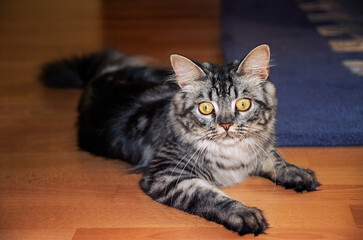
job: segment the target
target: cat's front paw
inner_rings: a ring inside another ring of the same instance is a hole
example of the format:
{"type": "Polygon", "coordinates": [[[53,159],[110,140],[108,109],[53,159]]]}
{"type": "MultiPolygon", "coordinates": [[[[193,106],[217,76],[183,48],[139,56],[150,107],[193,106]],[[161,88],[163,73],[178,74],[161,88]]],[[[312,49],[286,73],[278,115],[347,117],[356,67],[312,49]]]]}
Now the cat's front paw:
{"type": "Polygon", "coordinates": [[[296,191],[297,192],[303,192],[304,190],[309,191],[314,191],[318,190],[316,188],[322,185],[318,182],[314,172],[310,169],[300,168],[296,166],[291,166],[286,168],[284,174],[280,174],[282,175],[277,179],[277,184],[283,186],[287,189],[292,189],[296,191]]]}
{"type": "Polygon", "coordinates": [[[235,231],[240,235],[248,234],[252,233],[256,236],[261,233],[262,233],[267,229],[268,225],[263,215],[262,211],[257,208],[251,207],[242,206],[240,209],[236,210],[230,215],[228,219],[227,224],[225,224],[225,227],[231,230],[235,231]]]}

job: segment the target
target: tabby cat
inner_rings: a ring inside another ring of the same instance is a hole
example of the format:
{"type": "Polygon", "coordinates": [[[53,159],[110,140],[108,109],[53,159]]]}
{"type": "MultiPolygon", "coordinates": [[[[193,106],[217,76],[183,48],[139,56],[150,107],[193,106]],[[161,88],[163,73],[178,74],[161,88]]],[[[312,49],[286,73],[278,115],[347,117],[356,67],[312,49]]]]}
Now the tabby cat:
{"type": "Polygon", "coordinates": [[[44,84],[51,87],[72,88],[85,87],[79,104],[78,139],[80,148],[97,155],[125,160],[143,174],[140,184],[142,190],[154,200],[158,202],[218,223],[241,235],[251,233],[257,235],[265,231],[268,225],[261,211],[254,207],[250,207],[230,198],[218,188],[234,185],[251,176],[259,176],[269,179],[275,183],[299,192],[316,190],[319,184],[313,171],[287,163],[275,149],[275,133],[274,128],[277,103],[274,86],[269,79],[269,68],[270,50],[268,45],[260,45],[254,49],[241,61],[236,61],[223,66],[207,63],[199,63],[177,54],[170,56],[172,69],[146,66],[135,58],[126,56],[112,49],[86,56],[50,63],[44,67],[41,77],[44,84]]]}

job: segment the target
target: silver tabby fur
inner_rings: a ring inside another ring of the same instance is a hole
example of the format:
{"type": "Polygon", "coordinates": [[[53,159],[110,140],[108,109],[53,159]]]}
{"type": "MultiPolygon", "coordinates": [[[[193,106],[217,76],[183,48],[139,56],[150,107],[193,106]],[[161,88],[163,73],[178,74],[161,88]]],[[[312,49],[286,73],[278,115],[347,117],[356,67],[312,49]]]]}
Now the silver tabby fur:
{"type": "Polygon", "coordinates": [[[171,69],[147,67],[113,50],[106,51],[78,58],[47,64],[43,70],[42,79],[45,84],[52,87],[79,87],[83,81],[85,87],[79,107],[78,132],[79,145],[83,149],[98,155],[126,160],[135,168],[143,172],[143,176],[140,185],[143,191],[158,202],[221,224],[241,235],[251,233],[257,235],[265,231],[268,225],[261,210],[247,206],[230,198],[218,188],[234,185],[251,176],[260,176],[269,179],[275,183],[299,192],[316,190],[319,185],[313,171],[295,166],[284,161],[275,149],[275,133],[274,128],[277,103],[275,88],[271,81],[241,70],[241,60],[223,66],[207,63],[199,63],[189,60],[193,73],[189,77],[187,85],[181,82],[171,69]],[[215,108],[211,115],[204,115],[197,109],[200,102],[211,102],[215,108]],[[244,98],[251,99],[251,108],[244,112],[238,111],[235,106],[237,100],[244,98]],[[228,131],[219,124],[232,123],[228,131]],[[80,73],[91,73],[92,77],[80,73]],[[196,70],[202,74],[196,75],[196,70]],[[84,69],[86,65],[91,69],[84,69]]]}

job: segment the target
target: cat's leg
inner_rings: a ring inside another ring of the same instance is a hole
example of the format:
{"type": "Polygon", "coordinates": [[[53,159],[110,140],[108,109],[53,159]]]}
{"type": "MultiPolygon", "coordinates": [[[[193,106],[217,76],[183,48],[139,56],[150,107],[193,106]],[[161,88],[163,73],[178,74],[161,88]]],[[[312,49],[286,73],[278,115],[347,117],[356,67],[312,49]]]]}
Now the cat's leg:
{"type": "Polygon", "coordinates": [[[268,153],[268,157],[259,160],[257,168],[255,171],[254,175],[263,177],[269,179],[277,184],[282,186],[288,189],[292,189],[297,192],[308,191],[315,191],[320,184],[317,180],[315,174],[312,170],[305,168],[301,168],[285,161],[278,153],[274,148],[268,153]]]}
{"type": "Polygon", "coordinates": [[[156,201],[164,204],[192,214],[197,215],[211,221],[224,225],[226,228],[236,232],[241,235],[252,233],[257,235],[265,231],[268,225],[263,215],[261,210],[253,207],[248,207],[237,201],[230,198],[224,193],[216,187],[204,180],[197,178],[191,178],[188,176],[176,177],[170,176],[152,176],[144,175],[140,183],[142,189],[156,201]]]}

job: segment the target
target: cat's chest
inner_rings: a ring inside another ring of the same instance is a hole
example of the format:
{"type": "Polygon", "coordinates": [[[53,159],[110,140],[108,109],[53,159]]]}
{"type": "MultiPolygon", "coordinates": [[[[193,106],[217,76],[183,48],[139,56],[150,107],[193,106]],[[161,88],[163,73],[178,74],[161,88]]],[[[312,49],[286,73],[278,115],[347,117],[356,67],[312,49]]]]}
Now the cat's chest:
{"type": "Polygon", "coordinates": [[[256,161],[257,161],[255,152],[245,144],[241,143],[230,146],[216,145],[212,144],[207,150],[205,158],[207,165],[208,170],[212,175],[216,185],[221,186],[227,186],[234,185],[248,178],[250,174],[256,166],[256,161]]]}

